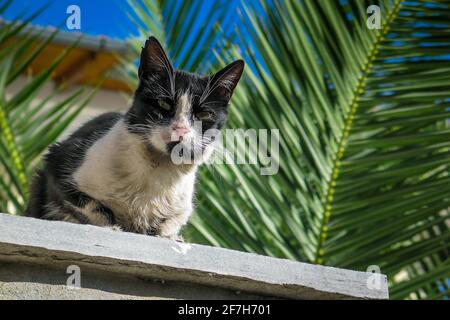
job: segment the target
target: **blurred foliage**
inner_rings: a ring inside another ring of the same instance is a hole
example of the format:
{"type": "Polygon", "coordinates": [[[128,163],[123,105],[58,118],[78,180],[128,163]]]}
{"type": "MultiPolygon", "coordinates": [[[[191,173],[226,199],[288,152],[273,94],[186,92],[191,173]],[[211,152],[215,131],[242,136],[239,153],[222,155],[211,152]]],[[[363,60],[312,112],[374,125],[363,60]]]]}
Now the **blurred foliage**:
{"type": "MultiPolygon", "coordinates": [[[[71,48],[69,48],[47,67],[34,77],[28,77],[26,83],[21,88],[9,90],[14,82],[28,69],[33,61],[52,40],[57,31],[50,37],[46,39],[41,39],[34,35],[27,26],[31,21],[45,10],[46,6],[27,17],[21,15],[11,22],[1,22],[0,27],[0,212],[23,213],[26,203],[30,179],[40,162],[41,156],[49,144],[53,143],[79,113],[91,96],[83,95],[84,89],[79,89],[63,100],[56,102],[50,102],[59,92],[58,88],[46,95],[43,88],[51,79],[52,73],[64,58],[71,48]]],[[[0,2],[0,17],[13,1],[1,1],[0,2]]]]}

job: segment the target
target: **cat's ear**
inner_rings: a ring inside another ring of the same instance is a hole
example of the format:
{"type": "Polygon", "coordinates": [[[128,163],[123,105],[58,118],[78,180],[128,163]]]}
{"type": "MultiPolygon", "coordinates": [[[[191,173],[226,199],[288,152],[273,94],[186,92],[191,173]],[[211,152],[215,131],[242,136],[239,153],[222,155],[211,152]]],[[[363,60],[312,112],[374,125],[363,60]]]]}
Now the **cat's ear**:
{"type": "Polygon", "coordinates": [[[242,75],[245,64],[243,60],[237,60],[227,66],[212,76],[209,87],[210,87],[210,91],[208,95],[213,95],[217,97],[221,100],[228,101],[231,97],[242,75]]]}
{"type": "Polygon", "coordinates": [[[165,77],[169,79],[173,80],[174,71],[172,66],[169,60],[162,47],[158,41],[155,37],[151,36],[145,43],[145,45],[142,49],[141,53],[140,64],[138,73],[139,79],[144,75],[151,75],[149,76],[157,75],[165,77]]]}

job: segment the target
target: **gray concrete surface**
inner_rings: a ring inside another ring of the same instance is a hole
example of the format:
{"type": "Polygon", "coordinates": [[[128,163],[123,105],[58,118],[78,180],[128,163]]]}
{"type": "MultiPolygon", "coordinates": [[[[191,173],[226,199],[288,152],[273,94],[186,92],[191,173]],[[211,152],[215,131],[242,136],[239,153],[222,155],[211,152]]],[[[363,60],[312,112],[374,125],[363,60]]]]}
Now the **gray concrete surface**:
{"type": "Polygon", "coordinates": [[[19,263],[12,261],[10,262],[0,262],[0,300],[7,299],[26,299],[39,300],[43,299],[60,300],[72,299],[93,300],[114,300],[123,299],[132,300],[143,299],[147,300],[178,299],[261,299],[261,296],[243,293],[216,287],[198,285],[194,283],[186,283],[162,280],[116,273],[85,267],[81,268],[81,288],[72,287],[72,282],[67,283],[68,277],[73,273],[67,273],[67,265],[59,265],[55,266],[25,263],[19,263]]]}
{"type": "Polygon", "coordinates": [[[182,244],[170,240],[110,230],[93,226],[48,221],[0,214],[0,298],[97,299],[183,299],[259,298],[270,297],[300,299],[388,299],[387,278],[379,274],[379,287],[375,290],[366,284],[375,276],[371,273],[360,272],[308,264],[219,248],[190,244],[182,244]],[[68,275],[65,271],[69,265],[78,265],[81,270],[81,290],[68,290],[65,285],[68,275]]]}

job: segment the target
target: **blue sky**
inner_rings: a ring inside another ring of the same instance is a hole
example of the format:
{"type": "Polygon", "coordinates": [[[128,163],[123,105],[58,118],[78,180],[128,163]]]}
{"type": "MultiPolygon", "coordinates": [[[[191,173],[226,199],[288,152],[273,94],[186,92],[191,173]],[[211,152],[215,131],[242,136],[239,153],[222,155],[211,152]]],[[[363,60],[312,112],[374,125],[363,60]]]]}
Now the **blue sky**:
{"type": "MultiPolygon", "coordinates": [[[[81,10],[81,32],[92,35],[105,35],[112,38],[120,39],[124,39],[132,34],[136,34],[136,28],[129,20],[124,9],[128,7],[126,1],[120,0],[54,0],[46,10],[42,14],[32,21],[33,24],[43,26],[56,26],[63,25],[63,29],[66,29],[65,22],[68,16],[66,10],[68,6],[74,4],[79,6],[81,10]]],[[[29,15],[50,2],[47,0],[15,0],[2,17],[5,19],[10,20],[21,14],[29,15]]]]}
{"type": "MultiPolygon", "coordinates": [[[[91,35],[102,35],[117,39],[124,39],[132,35],[137,35],[136,28],[127,15],[129,7],[126,0],[55,0],[51,1],[47,0],[15,0],[3,15],[3,19],[10,20],[15,19],[20,15],[27,16],[33,13],[44,5],[49,4],[49,7],[40,15],[32,21],[32,24],[46,27],[49,26],[62,26],[62,30],[69,31],[65,26],[65,22],[69,14],[66,13],[67,7],[71,5],[78,5],[81,10],[81,32],[91,35]]],[[[233,0],[218,0],[224,5],[234,12],[239,1],[233,0]]],[[[207,12],[207,10],[200,10],[196,18],[198,25],[208,18],[203,12],[207,12]]],[[[202,4],[203,8],[210,7],[215,0],[204,0],[202,4]]],[[[226,24],[233,27],[238,18],[236,14],[230,15],[233,23],[226,24]]],[[[179,5],[185,0],[175,0],[173,5],[179,5]]]]}
{"type": "MultiPolygon", "coordinates": [[[[50,26],[58,27],[62,30],[70,32],[80,32],[94,36],[106,36],[111,39],[122,40],[133,36],[138,35],[137,28],[127,15],[133,11],[126,0],[14,0],[11,6],[3,14],[2,18],[6,20],[12,20],[18,17],[26,18],[44,6],[49,5],[39,16],[32,20],[31,24],[46,27],[50,26]],[[71,15],[67,13],[67,8],[71,5],[79,5],[81,13],[81,30],[68,30],[66,24],[66,20],[71,15]]],[[[235,27],[242,23],[237,13],[237,6],[240,6],[240,0],[200,0],[200,9],[195,14],[193,28],[202,28],[205,22],[214,24],[218,16],[207,16],[215,3],[226,9],[225,14],[226,18],[223,18],[221,25],[225,35],[235,36],[235,27]]],[[[195,39],[196,32],[191,34],[182,41],[188,44],[195,39]]],[[[179,6],[186,0],[173,0],[173,7],[179,6]]],[[[261,14],[263,13],[262,8],[254,3],[254,9],[261,14]]],[[[240,28],[245,39],[246,33],[245,28],[240,28]]],[[[186,48],[190,47],[186,44],[186,48]]]]}

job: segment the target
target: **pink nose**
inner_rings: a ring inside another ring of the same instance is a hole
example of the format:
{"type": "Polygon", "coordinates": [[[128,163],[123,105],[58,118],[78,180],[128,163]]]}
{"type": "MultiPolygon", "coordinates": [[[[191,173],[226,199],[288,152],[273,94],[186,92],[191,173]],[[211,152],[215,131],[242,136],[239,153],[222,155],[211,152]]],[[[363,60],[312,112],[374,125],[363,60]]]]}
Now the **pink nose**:
{"type": "Polygon", "coordinates": [[[174,122],[171,127],[172,127],[172,133],[171,140],[174,141],[180,141],[186,134],[190,132],[190,128],[184,124],[179,122],[174,122]]]}

